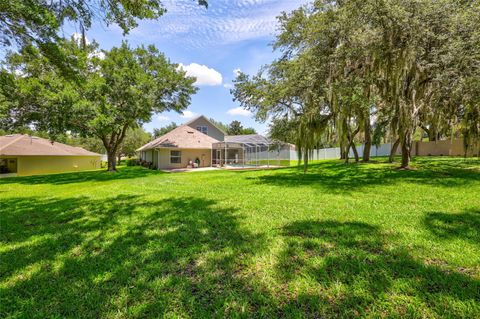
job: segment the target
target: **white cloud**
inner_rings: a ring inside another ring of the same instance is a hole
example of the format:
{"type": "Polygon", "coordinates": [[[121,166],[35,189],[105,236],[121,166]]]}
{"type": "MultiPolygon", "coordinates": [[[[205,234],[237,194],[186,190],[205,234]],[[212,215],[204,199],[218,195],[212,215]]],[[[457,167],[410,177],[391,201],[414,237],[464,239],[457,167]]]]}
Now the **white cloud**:
{"type": "MultiPolygon", "coordinates": [[[[91,58],[95,57],[102,60],[105,58],[105,53],[102,51],[97,49],[88,54],[88,58],[92,59],[91,58]]],[[[75,32],[74,32],[71,37],[72,37],[73,41],[77,42],[78,45],[80,45],[82,41],[83,36],[81,33],[75,32]]],[[[88,45],[92,44],[91,43],[87,36],[85,36],[85,43],[88,45]]]]}
{"type": "Polygon", "coordinates": [[[171,119],[167,116],[163,115],[159,115],[158,117],[157,115],[157,119],[160,121],[168,121],[171,119]]]}
{"type": "Polygon", "coordinates": [[[103,60],[105,57],[105,53],[103,51],[95,50],[95,51],[88,54],[88,57],[91,58],[95,57],[101,60],[103,60]]]}
{"type": "Polygon", "coordinates": [[[233,85],[231,83],[227,83],[223,85],[223,87],[229,89],[233,88],[233,85]]]}
{"type": "MultiPolygon", "coordinates": [[[[72,35],[73,40],[77,42],[77,43],[81,43],[83,36],[81,33],[76,32],[75,31],[72,35]]],[[[90,43],[90,42],[87,37],[86,35],[85,37],[85,41],[88,46],[90,43]]]]}
{"type": "Polygon", "coordinates": [[[188,119],[195,117],[197,114],[191,111],[187,110],[182,112],[184,113],[180,116],[182,117],[188,119]]]}
{"type": "Polygon", "coordinates": [[[238,43],[242,41],[267,37],[271,38],[277,31],[277,16],[283,11],[288,12],[311,1],[309,0],[217,0],[206,9],[200,8],[195,1],[187,0],[162,0],[168,10],[159,22],[149,22],[131,31],[131,35],[137,38],[141,37],[144,42],[167,41],[175,43],[185,48],[208,48],[222,44],[238,43]]]}
{"type": "Polygon", "coordinates": [[[238,107],[230,109],[227,112],[227,114],[235,116],[246,116],[248,117],[252,115],[252,113],[248,110],[245,109],[241,107],[238,107]]]}
{"type": "Polygon", "coordinates": [[[178,64],[186,72],[188,76],[193,76],[197,79],[195,83],[197,85],[202,85],[211,86],[222,85],[222,75],[216,70],[205,65],[201,65],[196,63],[192,63],[188,65],[178,64]]]}
{"type": "Polygon", "coordinates": [[[233,70],[234,77],[236,77],[242,72],[240,68],[237,68],[233,70]]]}

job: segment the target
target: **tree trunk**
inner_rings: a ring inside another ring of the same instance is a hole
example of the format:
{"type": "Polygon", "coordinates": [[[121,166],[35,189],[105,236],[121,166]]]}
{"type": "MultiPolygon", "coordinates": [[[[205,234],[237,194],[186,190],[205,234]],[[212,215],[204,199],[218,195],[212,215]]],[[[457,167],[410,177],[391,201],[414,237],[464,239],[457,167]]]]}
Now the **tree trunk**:
{"type": "Polygon", "coordinates": [[[412,139],[412,134],[410,133],[406,133],[404,137],[403,137],[401,141],[402,159],[400,168],[405,169],[409,169],[409,164],[411,159],[412,139]]]}
{"type": "Polygon", "coordinates": [[[308,155],[309,155],[307,150],[305,150],[304,153],[304,161],[303,159],[304,165],[304,175],[307,171],[308,167],[308,155]]]}
{"type": "Polygon", "coordinates": [[[355,159],[355,163],[356,162],[358,163],[359,161],[359,157],[358,152],[354,143],[353,142],[352,140],[351,144],[350,144],[354,154],[355,159]]]}
{"type": "Polygon", "coordinates": [[[440,138],[440,133],[435,130],[432,128],[429,134],[429,141],[438,141],[440,138]]]}
{"type": "Polygon", "coordinates": [[[121,161],[121,156],[120,152],[117,156],[118,160],[117,159],[117,164],[120,165],[121,161]]]}
{"type": "Polygon", "coordinates": [[[345,163],[348,164],[349,162],[349,155],[350,147],[351,143],[350,142],[347,146],[345,151],[344,154],[345,163]]]}
{"type": "Polygon", "coordinates": [[[345,153],[345,148],[343,144],[344,143],[340,143],[340,160],[341,160],[346,158],[345,153]]]}
{"type": "Polygon", "coordinates": [[[370,154],[372,143],[371,130],[370,119],[368,116],[365,123],[365,142],[363,152],[363,161],[365,162],[369,162],[370,158],[370,154]]]}
{"type": "Polygon", "coordinates": [[[400,141],[400,140],[398,137],[397,139],[394,143],[390,152],[389,161],[391,163],[395,162],[394,161],[395,155],[397,151],[400,141]]]}
{"type": "Polygon", "coordinates": [[[345,163],[348,163],[349,157],[349,153],[350,147],[351,147],[354,153],[356,163],[359,159],[358,157],[358,153],[355,146],[354,141],[355,136],[357,135],[360,130],[360,126],[359,126],[350,134],[347,135],[347,144],[346,155],[345,153],[346,158],[345,163]]]}
{"type": "Polygon", "coordinates": [[[108,169],[106,169],[110,172],[116,172],[116,155],[114,151],[107,151],[107,155],[108,169]]]}
{"type": "Polygon", "coordinates": [[[401,164],[400,168],[405,169],[409,169],[411,147],[405,143],[402,143],[402,157],[401,164]]]}

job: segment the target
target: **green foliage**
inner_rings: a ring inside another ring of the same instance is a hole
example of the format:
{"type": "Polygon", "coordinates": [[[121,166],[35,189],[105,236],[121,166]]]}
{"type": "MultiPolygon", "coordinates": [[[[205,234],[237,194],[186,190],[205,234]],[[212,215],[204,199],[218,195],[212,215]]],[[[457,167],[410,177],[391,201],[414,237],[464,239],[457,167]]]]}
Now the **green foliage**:
{"type": "MultiPolygon", "coordinates": [[[[11,0],[0,2],[0,46],[11,47],[15,45],[21,48],[33,44],[46,59],[61,70],[63,75],[75,76],[75,60],[70,58],[68,51],[63,51],[59,32],[66,21],[79,24],[83,39],[82,43],[85,47],[85,31],[89,29],[95,18],[109,25],[114,24],[119,26],[125,34],[137,26],[139,20],[150,19],[157,19],[165,13],[165,8],[160,0],[143,0],[139,1],[125,0],[91,0],[87,1],[75,0],[56,1],[40,0],[11,0]]],[[[207,7],[207,0],[197,0],[198,4],[207,7]]]]}
{"type": "Polygon", "coordinates": [[[133,158],[128,158],[126,162],[126,165],[129,166],[136,166],[137,164],[137,159],[133,158]]]}
{"type": "Polygon", "coordinates": [[[95,137],[83,137],[78,135],[76,136],[69,136],[65,141],[65,143],[71,145],[78,146],[90,151],[100,154],[105,154],[106,152],[105,146],[104,146],[102,141],[99,138],[95,137]]]}
{"type": "Polygon", "coordinates": [[[11,93],[9,116],[13,126],[33,124],[37,130],[48,132],[53,138],[69,130],[82,136],[94,136],[102,141],[109,157],[109,170],[115,170],[114,159],[128,131],[139,127],[144,123],[149,122],[153,114],[171,110],[180,112],[189,105],[190,96],[198,90],[193,86],[195,79],[186,76],[184,71],[178,69],[176,64],[172,64],[154,46],[131,48],[125,42],[119,47],[115,47],[108,51],[103,51],[105,58],[99,58],[94,44],[85,49],[81,48],[73,41],[65,41],[64,46],[79,62],[78,74],[82,81],[75,83],[64,80],[58,73],[34,47],[24,50],[19,54],[13,54],[8,57],[8,66],[12,72],[23,74],[15,79],[15,90],[11,93]]]}
{"type": "MultiPolygon", "coordinates": [[[[384,1],[368,0],[337,1],[316,1],[279,18],[279,34],[273,47],[280,52],[280,58],[263,68],[254,76],[239,74],[235,80],[234,97],[243,107],[254,111],[258,120],[274,119],[274,126],[289,123],[290,132],[283,135],[290,140],[295,140],[298,149],[308,162],[308,152],[324,140],[339,144],[348,162],[348,149],[360,141],[370,145],[383,137],[399,138],[402,150],[402,167],[408,168],[413,141],[418,127],[422,127],[433,138],[442,137],[463,127],[464,136],[475,134],[476,128],[472,121],[465,121],[465,107],[480,109],[478,86],[480,57],[480,35],[479,2],[444,0],[433,2],[426,0],[390,0],[384,1]],[[379,119],[380,123],[372,123],[374,119],[379,119]]],[[[363,158],[368,160],[367,151],[363,158]]]]}
{"type": "Polygon", "coordinates": [[[243,129],[243,127],[239,121],[233,120],[228,126],[227,134],[230,135],[240,135],[243,129]]]}
{"type": "Polygon", "coordinates": [[[240,121],[234,120],[228,126],[226,132],[229,135],[241,135],[256,134],[256,133],[255,129],[251,128],[244,128],[241,123],[240,121]]]}
{"type": "Polygon", "coordinates": [[[1,317],[38,318],[66,317],[85,318],[231,318],[350,318],[354,317],[391,318],[480,318],[480,213],[478,203],[480,188],[480,162],[458,158],[418,158],[413,160],[414,171],[395,170],[389,163],[346,165],[339,161],[323,161],[312,165],[307,175],[295,167],[282,169],[237,172],[220,170],[204,172],[170,174],[137,167],[121,167],[116,175],[100,171],[4,179],[0,179],[1,253],[0,263],[1,317]]]}
{"type": "Polygon", "coordinates": [[[147,132],[141,127],[128,129],[124,139],[119,148],[118,153],[125,156],[132,157],[136,155],[136,150],[151,140],[151,135],[147,132]]]}
{"type": "Polygon", "coordinates": [[[178,126],[175,122],[171,122],[171,123],[163,127],[157,129],[156,127],[153,131],[153,137],[154,139],[164,135],[178,127],[178,126]]]}
{"type": "Polygon", "coordinates": [[[243,128],[242,132],[241,130],[241,135],[246,135],[257,134],[257,132],[254,128],[250,127],[246,127],[248,128],[243,128]]]}

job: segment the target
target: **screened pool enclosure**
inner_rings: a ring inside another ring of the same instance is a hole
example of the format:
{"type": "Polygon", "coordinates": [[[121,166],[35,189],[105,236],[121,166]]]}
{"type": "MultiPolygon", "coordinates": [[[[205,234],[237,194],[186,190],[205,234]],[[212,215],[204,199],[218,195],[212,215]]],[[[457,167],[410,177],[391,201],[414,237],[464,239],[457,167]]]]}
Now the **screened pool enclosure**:
{"type": "Polygon", "coordinates": [[[289,144],[281,143],[271,140],[261,135],[255,134],[250,135],[245,135],[225,136],[225,141],[212,144],[212,164],[215,166],[230,168],[266,167],[285,166],[289,166],[290,162],[291,150],[293,150],[293,146],[289,144]]]}

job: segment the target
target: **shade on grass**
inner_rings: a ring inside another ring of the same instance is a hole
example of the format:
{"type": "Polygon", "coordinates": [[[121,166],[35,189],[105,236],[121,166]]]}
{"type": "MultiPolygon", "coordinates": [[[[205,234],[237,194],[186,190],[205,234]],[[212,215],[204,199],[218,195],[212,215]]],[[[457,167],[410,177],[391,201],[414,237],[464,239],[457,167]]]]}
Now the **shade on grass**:
{"type": "Polygon", "coordinates": [[[0,180],[0,317],[38,318],[53,317],[125,318],[146,317],[355,317],[359,316],[430,317],[480,317],[480,163],[476,160],[435,158],[415,160],[416,171],[400,171],[385,163],[345,165],[337,161],[327,161],[314,164],[306,175],[297,167],[262,171],[215,171],[173,174],[151,171],[138,167],[123,167],[118,174],[91,172],[6,179],[0,180]]]}

